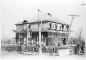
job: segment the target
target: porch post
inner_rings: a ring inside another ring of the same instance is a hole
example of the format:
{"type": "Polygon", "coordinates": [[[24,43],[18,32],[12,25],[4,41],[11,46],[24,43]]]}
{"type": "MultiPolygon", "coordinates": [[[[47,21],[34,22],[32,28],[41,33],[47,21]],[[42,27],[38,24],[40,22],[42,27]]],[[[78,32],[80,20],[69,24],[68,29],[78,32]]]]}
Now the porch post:
{"type": "Polygon", "coordinates": [[[20,31],[19,34],[19,44],[17,45],[20,45],[20,31]]]}

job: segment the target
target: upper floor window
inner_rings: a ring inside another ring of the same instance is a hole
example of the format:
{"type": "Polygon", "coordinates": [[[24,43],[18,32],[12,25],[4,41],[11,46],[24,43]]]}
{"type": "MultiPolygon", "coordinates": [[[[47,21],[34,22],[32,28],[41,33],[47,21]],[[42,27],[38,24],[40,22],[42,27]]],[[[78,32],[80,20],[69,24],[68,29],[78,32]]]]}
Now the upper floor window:
{"type": "Polygon", "coordinates": [[[55,24],[55,28],[57,31],[57,24],[55,24]]]}
{"type": "Polygon", "coordinates": [[[52,27],[52,23],[48,24],[50,25],[50,30],[52,27]]]}
{"type": "Polygon", "coordinates": [[[62,28],[62,26],[60,26],[60,31],[62,28]]]}
{"type": "Polygon", "coordinates": [[[66,26],[67,30],[69,30],[69,25],[66,26]]]}
{"type": "Polygon", "coordinates": [[[52,29],[55,29],[55,23],[52,23],[52,29]]]}
{"type": "Polygon", "coordinates": [[[16,30],[20,31],[24,29],[24,25],[18,25],[17,27],[16,25],[16,30]]]}
{"type": "Polygon", "coordinates": [[[64,29],[64,25],[62,23],[62,29],[64,29]]]}
{"type": "Polygon", "coordinates": [[[55,30],[59,30],[66,31],[69,29],[69,25],[67,25],[56,23],[49,23],[49,29],[55,30]]]}

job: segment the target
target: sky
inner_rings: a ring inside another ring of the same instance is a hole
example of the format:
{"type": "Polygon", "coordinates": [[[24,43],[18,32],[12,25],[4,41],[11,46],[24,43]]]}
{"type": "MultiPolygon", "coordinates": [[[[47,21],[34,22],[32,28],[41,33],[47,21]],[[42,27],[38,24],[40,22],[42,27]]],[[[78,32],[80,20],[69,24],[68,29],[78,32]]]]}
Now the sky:
{"type": "Polygon", "coordinates": [[[1,0],[1,38],[3,39],[7,39],[15,37],[15,32],[12,31],[16,29],[16,28],[15,24],[20,22],[24,20],[32,21],[35,16],[37,16],[37,9],[39,9],[43,12],[42,13],[46,15],[46,13],[50,13],[49,12],[51,13],[53,17],[57,18],[62,21],[66,22],[70,24],[71,20],[71,17],[69,15],[73,14],[74,15],[79,15],[79,17],[75,17],[73,22],[72,25],[72,31],[76,32],[77,35],[78,33],[78,32],[82,30],[82,34],[83,38],[84,38],[86,39],[85,35],[86,37],[86,5],[81,5],[84,3],[86,3],[86,0],[1,0]]]}

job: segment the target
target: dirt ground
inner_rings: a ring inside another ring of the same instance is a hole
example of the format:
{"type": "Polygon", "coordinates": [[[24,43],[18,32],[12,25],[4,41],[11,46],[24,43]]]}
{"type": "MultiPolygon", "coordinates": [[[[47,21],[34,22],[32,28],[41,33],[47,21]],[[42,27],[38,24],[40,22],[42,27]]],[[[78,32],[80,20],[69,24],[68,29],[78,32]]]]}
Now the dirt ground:
{"type": "Polygon", "coordinates": [[[40,60],[86,60],[86,54],[85,56],[81,55],[75,55],[61,56],[55,56],[43,55],[44,54],[40,55],[30,55],[24,54],[20,54],[14,51],[15,52],[10,52],[2,51],[0,55],[0,59],[3,60],[18,60],[16,59],[21,60],[37,60],[35,59],[40,60]]]}

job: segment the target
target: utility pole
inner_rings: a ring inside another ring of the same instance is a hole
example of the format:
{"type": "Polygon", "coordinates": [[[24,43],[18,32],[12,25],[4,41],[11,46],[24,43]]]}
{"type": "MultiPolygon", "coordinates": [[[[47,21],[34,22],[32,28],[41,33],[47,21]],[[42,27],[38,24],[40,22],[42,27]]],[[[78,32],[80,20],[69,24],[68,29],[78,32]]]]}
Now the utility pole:
{"type": "Polygon", "coordinates": [[[81,37],[82,31],[82,29],[79,33],[79,38],[81,41],[82,35],[81,37]]]}
{"type": "MultiPolygon", "coordinates": [[[[82,3],[81,5],[86,7],[86,3],[82,3]]],[[[85,41],[85,49],[86,47],[86,39],[85,41]]],[[[86,52],[86,49],[85,50],[86,52]]]]}
{"type": "Polygon", "coordinates": [[[72,19],[71,20],[69,28],[68,39],[69,40],[70,40],[69,36],[71,32],[71,30],[72,24],[75,18],[75,17],[79,17],[79,15],[75,15],[72,14],[68,16],[71,16],[72,19]]]}
{"type": "Polygon", "coordinates": [[[71,16],[72,19],[71,20],[69,30],[69,34],[70,34],[73,21],[74,21],[75,17],[79,17],[79,15],[74,15],[70,14],[72,15],[68,15],[71,16]]]}
{"type": "MultiPolygon", "coordinates": [[[[38,25],[39,37],[39,42],[40,48],[39,49],[39,53],[42,54],[42,49],[41,44],[42,46],[42,40],[41,42],[42,38],[42,33],[41,35],[42,31],[42,19],[39,19],[39,13],[42,11],[38,9],[38,25]]],[[[49,12],[47,15],[51,16],[52,19],[52,16],[49,12]]]]}
{"type": "Polygon", "coordinates": [[[39,38],[39,45],[40,45],[39,49],[39,53],[42,54],[41,45],[41,35],[42,25],[42,21],[39,20],[39,14],[40,10],[38,8],[38,26],[39,38]]]}

